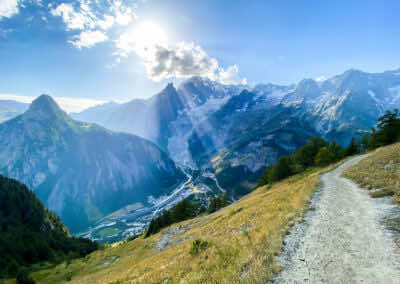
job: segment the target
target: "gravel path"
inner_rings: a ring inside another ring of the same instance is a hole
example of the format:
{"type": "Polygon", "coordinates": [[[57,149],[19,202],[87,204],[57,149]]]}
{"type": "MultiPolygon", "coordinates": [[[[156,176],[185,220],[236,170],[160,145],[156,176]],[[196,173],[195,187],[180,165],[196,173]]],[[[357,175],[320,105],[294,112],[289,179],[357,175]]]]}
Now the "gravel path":
{"type": "Polygon", "coordinates": [[[322,188],[314,196],[311,203],[311,209],[305,216],[305,222],[295,225],[285,239],[284,250],[278,259],[282,265],[282,270],[272,283],[386,283],[400,283],[400,254],[399,249],[395,244],[391,232],[385,229],[382,224],[383,212],[392,206],[386,202],[370,198],[365,190],[360,189],[353,182],[340,176],[343,170],[361,160],[364,156],[360,156],[349,160],[336,169],[321,176],[322,188]]]}

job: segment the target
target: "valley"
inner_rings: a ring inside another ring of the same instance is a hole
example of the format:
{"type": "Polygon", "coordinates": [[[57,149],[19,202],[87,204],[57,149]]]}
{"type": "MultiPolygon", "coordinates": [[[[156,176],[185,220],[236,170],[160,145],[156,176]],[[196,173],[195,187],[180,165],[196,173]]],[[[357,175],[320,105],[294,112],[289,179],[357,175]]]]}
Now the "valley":
{"type": "Polygon", "coordinates": [[[400,2],[395,0],[376,1],[354,0],[319,1],[145,0],[0,0],[0,284],[362,284],[400,284],[400,272],[400,2]]]}
{"type": "Polygon", "coordinates": [[[168,195],[160,197],[156,199],[150,197],[149,206],[144,206],[140,204],[135,204],[134,209],[126,209],[119,213],[120,210],[101,219],[86,231],[77,235],[95,240],[101,243],[111,243],[121,241],[132,235],[139,235],[145,231],[151,220],[161,215],[166,210],[170,209],[180,201],[187,198],[194,201],[198,204],[206,206],[211,198],[226,192],[218,184],[214,174],[210,172],[206,172],[182,167],[182,171],[186,174],[187,180],[180,185],[168,195]],[[106,235],[104,232],[108,232],[106,235]]]}
{"type": "Polygon", "coordinates": [[[396,70],[379,73],[369,73],[352,69],[322,81],[307,79],[291,85],[259,84],[253,87],[242,85],[225,85],[206,78],[195,77],[187,79],[178,85],[169,84],[160,92],[148,99],[135,99],[125,103],[112,102],[89,108],[79,113],[65,113],[47,96],[42,96],[30,106],[7,102],[3,103],[15,117],[10,118],[0,125],[0,144],[4,146],[0,152],[0,173],[20,180],[32,188],[43,202],[58,213],[73,233],[104,242],[113,242],[143,231],[150,220],[182,199],[188,197],[206,206],[211,196],[224,191],[231,201],[237,200],[249,193],[255,188],[261,175],[268,166],[277,162],[280,157],[288,155],[305,145],[311,137],[318,136],[345,146],[352,137],[359,138],[368,133],[385,110],[400,107],[400,72],[396,70]],[[24,132],[26,139],[20,140],[15,137],[24,132]],[[29,153],[29,160],[23,160],[24,153],[29,153]]]}

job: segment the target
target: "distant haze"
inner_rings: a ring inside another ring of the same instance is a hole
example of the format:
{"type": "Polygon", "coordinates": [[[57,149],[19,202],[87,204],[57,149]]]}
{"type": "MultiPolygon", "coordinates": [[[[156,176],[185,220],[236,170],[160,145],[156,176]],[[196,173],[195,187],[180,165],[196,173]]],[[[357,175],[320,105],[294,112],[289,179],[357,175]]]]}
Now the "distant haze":
{"type": "MultiPolygon", "coordinates": [[[[91,99],[84,98],[54,97],[56,101],[61,107],[63,110],[69,113],[74,112],[79,112],[91,107],[101,104],[104,104],[106,101],[91,99]]],[[[26,103],[30,103],[37,97],[33,96],[23,96],[11,94],[0,94],[0,100],[14,100],[20,102],[26,103]]]]}

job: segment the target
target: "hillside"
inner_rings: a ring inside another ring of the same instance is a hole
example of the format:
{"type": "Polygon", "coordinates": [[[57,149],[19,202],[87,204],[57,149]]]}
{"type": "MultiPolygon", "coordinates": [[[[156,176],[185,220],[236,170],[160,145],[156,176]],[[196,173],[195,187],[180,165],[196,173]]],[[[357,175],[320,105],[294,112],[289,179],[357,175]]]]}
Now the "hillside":
{"type": "Polygon", "coordinates": [[[101,218],[125,206],[136,203],[147,205],[150,197],[156,198],[169,193],[187,178],[168,156],[154,144],[135,135],[112,132],[94,124],[80,122],[72,119],[62,110],[50,96],[42,95],[35,100],[24,114],[0,124],[0,173],[18,180],[29,186],[46,206],[57,213],[73,233],[86,229],[89,225],[101,218]]]}
{"type": "Polygon", "coordinates": [[[350,168],[344,172],[344,176],[351,179],[355,182],[363,187],[368,189],[371,196],[378,198],[378,197],[391,196],[394,202],[400,204],[400,143],[380,148],[371,153],[370,156],[350,168]]]}
{"type": "Polygon", "coordinates": [[[133,241],[116,244],[111,248],[91,254],[84,259],[74,261],[68,266],[62,264],[53,269],[41,271],[33,275],[39,283],[63,283],[67,277],[72,275],[71,283],[162,283],[215,283],[230,283],[241,282],[245,283],[264,282],[272,277],[279,267],[275,257],[281,249],[283,236],[294,223],[301,222],[301,217],[307,208],[307,203],[319,183],[319,170],[300,176],[296,176],[270,187],[265,186],[257,189],[239,201],[213,214],[200,217],[171,226],[148,238],[141,237],[133,241]]]}
{"type": "Polygon", "coordinates": [[[42,203],[36,198],[35,194],[24,185],[15,180],[0,176],[0,279],[5,276],[14,276],[22,266],[28,266],[40,262],[58,263],[68,258],[83,257],[94,250],[98,249],[98,244],[86,239],[76,238],[72,238],[69,234],[68,230],[55,213],[46,209],[42,203]]]}

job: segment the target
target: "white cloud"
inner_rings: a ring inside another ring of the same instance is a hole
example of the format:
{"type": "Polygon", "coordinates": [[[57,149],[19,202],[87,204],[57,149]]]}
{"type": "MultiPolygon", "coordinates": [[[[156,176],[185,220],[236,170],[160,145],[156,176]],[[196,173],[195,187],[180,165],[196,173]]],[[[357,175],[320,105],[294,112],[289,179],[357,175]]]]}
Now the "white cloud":
{"type": "Polygon", "coordinates": [[[94,27],[94,21],[91,16],[91,13],[84,9],[80,12],[75,11],[74,7],[70,4],[62,3],[55,8],[50,11],[53,16],[61,16],[68,29],[72,30],[73,29],[77,29],[82,30],[88,28],[94,27]]]}
{"type": "Polygon", "coordinates": [[[105,15],[103,20],[98,20],[98,22],[97,23],[100,28],[104,30],[107,30],[112,27],[115,21],[115,19],[114,17],[109,15],[105,15]]]}
{"type": "Polygon", "coordinates": [[[117,52],[118,56],[126,56],[133,52],[141,58],[146,68],[148,77],[154,81],[158,81],[168,78],[186,78],[196,76],[205,77],[213,80],[217,80],[223,84],[247,84],[246,78],[241,79],[238,74],[239,68],[235,65],[231,66],[226,69],[220,67],[217,59],[211,57],[199,46],[192,43],[183,42],[173,45],[168,45],[160,39],[162,34],[161,32],[156,32],[155,28],[148,28],[144,29],[150,36],[143,36],[140,31],[129,32],[122,34],[116,42],[117,52]]]}
{"type": "Polygon", "coordinates": [[[0,20],[4,17],[9,18],[18,13],[19,10],[18,9],[19,0],[0,0],[0,20]]]}
{"type": "Polygon", "coordinates": [[[84,47],[89,48],[93,46],[98,43],[106,41],[108,38],[106,34],[104,32],[100,31],[92,31],[88,30],[90,31],[83,31],[79,34],[75,36],[74,37],[70,42],[76,47],[80,48],[84,47]]]}
{"type": "MultiPolygon", "coordinates": [[[[106,103],[106,101],[100,100],[96,100],[84,98],[79,98],[57,97],[53,97],[55,101],[59,104],[62,109],[69,113],[72,112],[79,112],[90,107],[97,105],[106,103]]],[[[0,94],[0,100],[13,100],[26,103],[30,103],[37,97],[31,96],[24,96],[12,94],[0,94]]]]}
{"type": "Polygon", "coordinates": [[[322,82],[328,79],[324,76],[319,76],[321,77],[318,77],[314,80],[318,82],[322,82]]]}
{"type": "MultiPolygon", "coordinates": [[[[137,18],[137,16],[131,7],[128,7],[124,6],[122,2],[118,0],[115,0],[110,8],[115,17],[116,22],[121,25],[127,25],[137,18]]],[[[133,8],[137,8],[136,4],[133,8]]]]}
{"type": "Polygon", "coordinates": [[[234,65],[229,67],[225,70],[221,68],[219,70],[218,76],[218,80],[223,84],[241,84],[246,85],[247,83],[247,79],[245,78],[240,78],[238,72],[239,74],[239,68],[236,66],[238,65],[234,65]]]}
{"type": "Polygon", "coordinates": [[[133,22],[131,21],[137,17],[134,11],[135,6],[130,7],[125,5],[119,0],[114,0],[105,2],[100,5],[97,1],[85,0],[79,0],[75,5],[68,3],[60,3],[57,7],[53,8],[54,5],[49,5],[50,11],[53,16],[61,17],[68,31],[81,31],[78,35],[74,34],[69,42],[78,48],[85,47],[92,47],[98,43],[108,39],[108,30],[117,24],[123,26],[133,22]]]}

